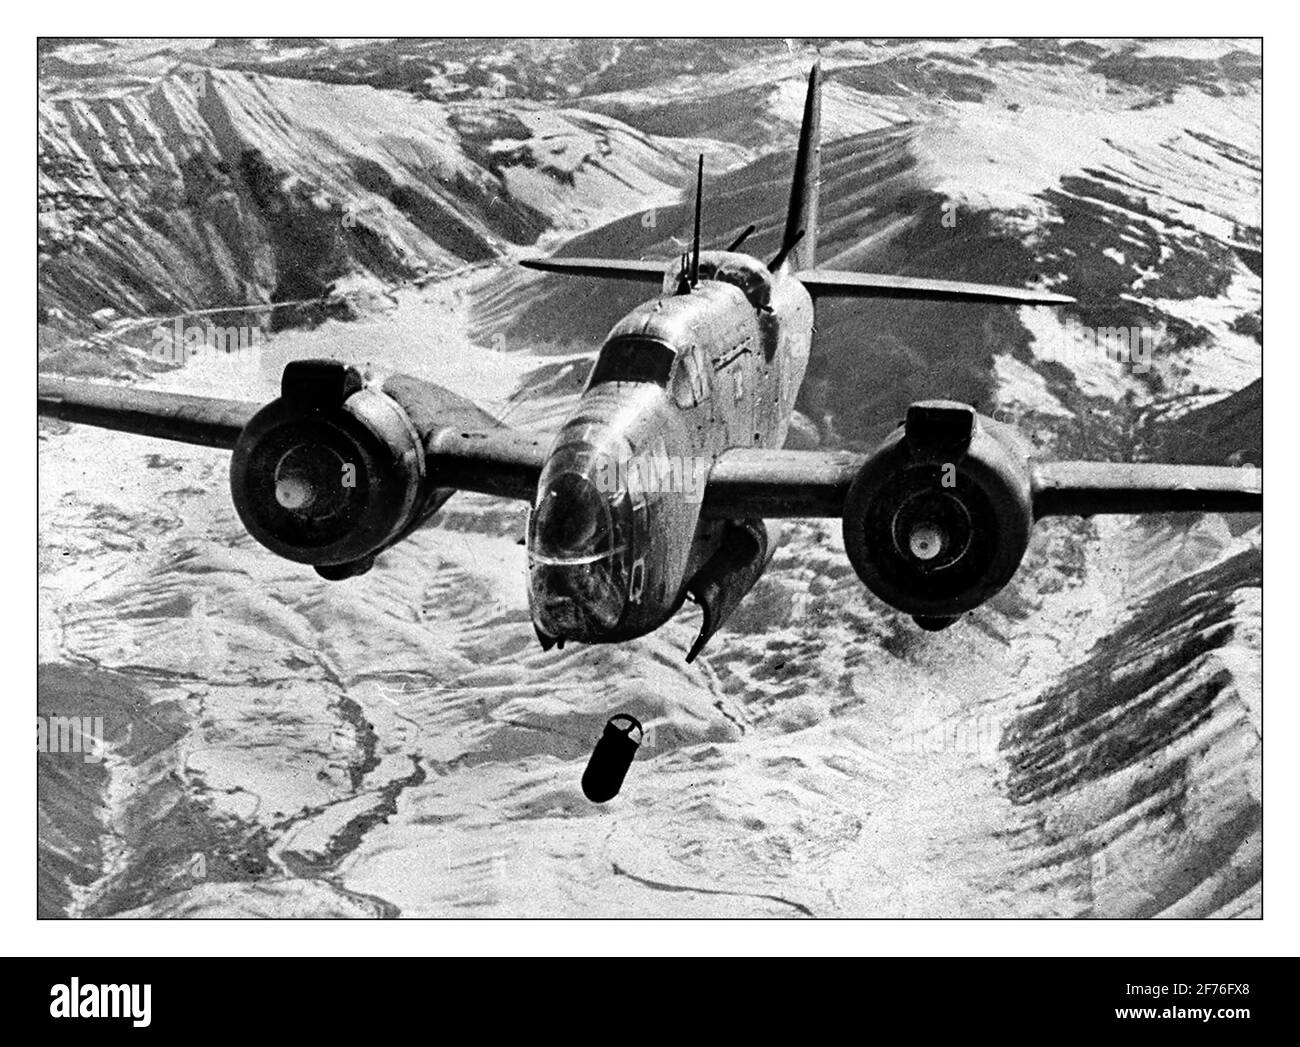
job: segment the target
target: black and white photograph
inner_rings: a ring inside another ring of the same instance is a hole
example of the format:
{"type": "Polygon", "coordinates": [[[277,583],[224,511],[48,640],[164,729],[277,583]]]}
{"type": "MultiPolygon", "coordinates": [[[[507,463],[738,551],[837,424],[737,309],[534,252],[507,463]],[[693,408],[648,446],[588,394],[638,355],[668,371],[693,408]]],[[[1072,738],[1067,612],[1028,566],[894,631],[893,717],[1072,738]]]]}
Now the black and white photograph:
{"type": "MultiPolygon", "coordinates": [[[[41,37],[37,42],[37,711],[35,896],[19,900],[42,930],[61,920],[418,920],[1263,921],[1263,39],[1192,36],[531,36],[41,37]]],[[[9,862],[32,862],[19,832],[9,862]]],[[[664,32],[693,31],[686,10],[664,32]]]]}

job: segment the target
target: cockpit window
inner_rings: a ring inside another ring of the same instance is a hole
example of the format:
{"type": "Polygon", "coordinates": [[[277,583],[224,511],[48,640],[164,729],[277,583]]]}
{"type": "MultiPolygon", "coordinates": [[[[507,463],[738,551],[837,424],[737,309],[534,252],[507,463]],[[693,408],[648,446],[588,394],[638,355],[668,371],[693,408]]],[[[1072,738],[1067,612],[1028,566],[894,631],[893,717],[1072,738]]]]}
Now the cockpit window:
{"type": "Polygon", "coordinates": [[[607,382],[630,382],[653,383],[666,387],[676,353],[664,344],[647,339],[637,338],[619,338],[608,343],[602,350],[589,380],[588,388],[607,382]]]}
{"type": "Polygon", "coordinates": [[[690,350],[682,354],[677,374],[674,380],[674,398],[679,407],[686,409],[696,406],[705,400],[708,394],[706,372],[702,354],[698,346],[692,346],[690,350]]]}

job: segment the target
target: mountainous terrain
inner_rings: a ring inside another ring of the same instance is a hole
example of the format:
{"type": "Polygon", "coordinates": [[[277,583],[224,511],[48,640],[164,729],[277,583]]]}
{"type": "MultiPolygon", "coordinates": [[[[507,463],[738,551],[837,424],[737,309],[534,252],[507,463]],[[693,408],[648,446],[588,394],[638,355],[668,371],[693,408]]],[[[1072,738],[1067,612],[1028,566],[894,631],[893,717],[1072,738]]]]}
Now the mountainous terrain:
{"type": "MultiPolygon", "coordinates": [[[[361,578],[335,584],[269,554],[245,535],[228,498],[225,454],[41,421],[39,715],[103,717],[103,759],[39,754],[41,916],[1259,916],[1261,912],[1261,520],[1210,515],[1045,521],[1007,590],[946,632],[927,634],[867,594],[845,557],[838,520],[792,522],[766,576],[694,665],[683,659],[700,621],[690,606],[658,634],[628,645],[540,651],[525,606],[522,507],[464,494],[361,578]],[[582,798],[578,779],[606,717],[630,711],[651,729],[619,799],[598,808],[582,798]]],[[[820,265],[1050,287],[1080,299],[1064,310],[871,302],[824,305],[795,433],[802,444],[869,448],[915,399],[944,395],[1019,424],[1044,455],[1262,465],[1261,53],[1256,41],[341,41],[303,40],[44,41],[40,57],[38,369],[219,396],[270,399],[287,360],[325,355],[438,381],[518,426],[554,427],[567,411],[607,330],[644,292],[540,275],[512,264],[527,253],[673,257],[689,237],[689,182],[705,154],[704,240],[721,246],[753,221],[755,254],[776,250],[808,66],[819,54],[826,74],[820,265]],[[182,367],[156,349],[175,318],[252,330],[250,351],[202,354],[182,367]],[[1092,330],[1141,328],[1150,358],[1123,362],[1096,352],[1092,330]]]]}

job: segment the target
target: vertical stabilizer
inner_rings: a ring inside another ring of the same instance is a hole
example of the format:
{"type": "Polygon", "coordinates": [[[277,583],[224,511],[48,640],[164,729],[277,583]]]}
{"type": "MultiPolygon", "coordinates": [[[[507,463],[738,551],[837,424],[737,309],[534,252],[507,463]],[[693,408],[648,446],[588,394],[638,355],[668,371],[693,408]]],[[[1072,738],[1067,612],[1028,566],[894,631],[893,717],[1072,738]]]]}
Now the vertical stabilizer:
{"type": "Polygon", "coordinates": [[[791,190],[789,208],[779,259],[788,260],[794,271],[813,269],[815,262],[820,170],[821,69],[819,62],[811,68],[791,190]]]}

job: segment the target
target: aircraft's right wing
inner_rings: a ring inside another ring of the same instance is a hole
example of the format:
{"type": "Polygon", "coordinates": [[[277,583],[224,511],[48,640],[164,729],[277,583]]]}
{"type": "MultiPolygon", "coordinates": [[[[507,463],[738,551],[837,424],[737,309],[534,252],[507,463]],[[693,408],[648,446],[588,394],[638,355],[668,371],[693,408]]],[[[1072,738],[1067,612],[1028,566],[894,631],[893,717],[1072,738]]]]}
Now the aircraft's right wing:
{"type": "Polygon", "coordinates": [[[278,555],[314,566],[322,576],[337,581],[368,571],[378,553],[405,538],[428,519],[458,489],[532,502],[550,439],[547,434],[509,428],[452,391],[406,375],[367,383],[355,369],[333,361],[295,361],[284,368],[280,397],[267,405],[42,377],[38,380],[38,415],[231,451],[231,497],[243,524],[255,539],[278,555]]]}
{"type": "Polygon", "coordinates": [[[245,426],[262,405],[256,403],[203,397],[40,376],[38,380],[37,414],[70,422],[151,436],[162,439],[231,450],[245,426]]]}
{"type": "MultiPolygon", "coordinates": [[[[550,437],[505,426],[470,402],[441,387],[406,376],[390,376],[382,390],[406,413],[412,433],[423,443],[425,466],[441,487],[532,501],[550,437]]],[[[247,426],[265,405],[257,403],[42,376],[38,378],[37,415],[160,439],[234,451],[247,426]]],[[[311,416],[318,409],[310,405],[303,409],[311,416]]]]}

